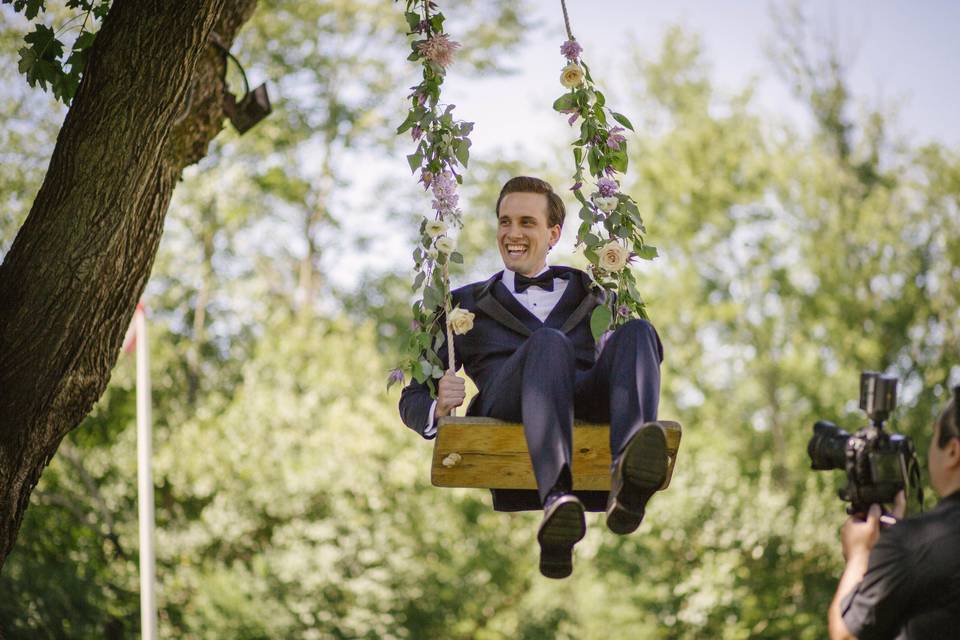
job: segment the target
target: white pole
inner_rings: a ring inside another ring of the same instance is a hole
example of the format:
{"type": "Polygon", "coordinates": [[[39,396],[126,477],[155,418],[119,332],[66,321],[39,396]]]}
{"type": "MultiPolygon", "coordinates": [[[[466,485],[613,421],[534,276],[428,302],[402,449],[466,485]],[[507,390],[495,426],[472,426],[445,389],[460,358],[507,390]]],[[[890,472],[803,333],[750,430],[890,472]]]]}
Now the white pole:
{"type": "Polygon", "coordinates": [[[152,454],[151,401],[151,387],[149,365],[149,349],[144,308],[141,302],[135,312],[136,359],[137,371],[136,389],[137,415],[138,491],[140,559],[141,617],[142,639],[155,640],[157,636],[157,616],[155,599],[154,508],[154,490],[151,465],[152,454]]]}

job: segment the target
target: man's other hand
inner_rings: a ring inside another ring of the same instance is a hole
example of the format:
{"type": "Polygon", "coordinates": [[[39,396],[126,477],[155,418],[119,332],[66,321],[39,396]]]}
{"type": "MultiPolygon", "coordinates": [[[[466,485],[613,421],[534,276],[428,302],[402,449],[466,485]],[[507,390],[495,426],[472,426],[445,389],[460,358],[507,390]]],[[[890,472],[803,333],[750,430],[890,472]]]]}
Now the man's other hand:
{"type": "Polygon", "coordinates": [[[465,399],[465,381],[462,377],[458,377],[453,371],[449,370],[439,379],[437,403],[435,410],[435,418],[451,415],[450,414],[453,409],[462,405],[465,399]]]}
{"type": "Polygon", "coordinates": [[[881,509],[880,505],[874,503],[870,507],[865,521],[859,514],[849,517],[841,529],[841,536],[844,558],[849,562],[854,559],[865,559],[875,544],[879,536],[881,509]]]}

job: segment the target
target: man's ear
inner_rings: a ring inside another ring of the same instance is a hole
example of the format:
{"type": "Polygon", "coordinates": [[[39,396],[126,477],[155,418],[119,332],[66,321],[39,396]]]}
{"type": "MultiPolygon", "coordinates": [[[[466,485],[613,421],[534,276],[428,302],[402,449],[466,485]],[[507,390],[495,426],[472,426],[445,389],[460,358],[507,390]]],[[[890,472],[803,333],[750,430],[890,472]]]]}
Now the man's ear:
{"type": "Polygon", "coordinates": [[[556,245],[560,238],[562,231],[562,227],[559,225],[554,225],[550,230],[550,247],[551,249],[556,245]]]}
{"type": "Polygon", "coordinates": [[[945,455],[947,466],[953,468],[960,468],[960,438],[956,437],[951,437],[945,447],[945,455]]]}

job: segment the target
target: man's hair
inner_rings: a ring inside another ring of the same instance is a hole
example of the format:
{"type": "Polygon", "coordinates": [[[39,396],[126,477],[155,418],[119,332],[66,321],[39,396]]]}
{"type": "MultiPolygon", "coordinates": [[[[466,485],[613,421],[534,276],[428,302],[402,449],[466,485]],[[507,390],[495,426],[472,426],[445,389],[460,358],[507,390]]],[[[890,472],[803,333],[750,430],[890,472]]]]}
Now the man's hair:
{"type": "Polygon", "coordinates": [[[526,176],[517,176],[508,180],[501,189],[496,205],[495,213],[499,218],[499,210],[501,203],[505,196],[511,193],[529,193],[542,194],[547,197],[547,227],[562,226],[565,218],[565,207],[562,200],[553,190],[550,184],[542,179],[526,176]]]}
{"type": "Polygon", "coordinates": [[[958,426],[958,395],[960,395],[960,386],[953,388],[953,397],[943,410],[938,419],[939,436],[937,443],[938,447],[942,449],[953,438],[960,438],[960,426],[958,426]]]}

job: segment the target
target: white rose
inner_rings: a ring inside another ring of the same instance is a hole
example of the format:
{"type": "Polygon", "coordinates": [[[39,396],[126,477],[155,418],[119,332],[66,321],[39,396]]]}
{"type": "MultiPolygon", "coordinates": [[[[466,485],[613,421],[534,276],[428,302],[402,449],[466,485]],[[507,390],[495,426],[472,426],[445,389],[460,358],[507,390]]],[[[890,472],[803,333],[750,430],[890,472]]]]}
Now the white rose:
{"type": "Polygon", "coordinates": [[[629,251],[616,241],[612,240],[602,247],[598,254],[600,267],[611,273],[620,271],[625,267],[629,255],[629,251]]]}
{"type": "Polygon", "coordinates": [[[428,220],[425,225],[425,231],[430,238],[435,238],[441,235],[447,231],[447,225],[445,222],[438,220],[428,220]]]}
{"type": "Polygon", "coordinates": [[[448,255],[452,253],[456,248],[456,241],[452,238],[444,236],[437,239],[434,246],[443,254],[448,255]]]}
{"type": "Polygon", "coordinates": [[[592,198],[594,205],[604,212],[609,213],[615,210],[619,203],[619,199],[615,196],[604,197],[597,195],[592,198]]]}
{"type": "Polygon", "coordinates": [[[458,306],[451,311],[448,318],[448,323],[454,333],[460,335],[467,334],[473,327],[475,314],[466,310],[462,309],[458,306]]]}
{"type": "Polygon", "coordinates": [[[584,77],[583,71],[579,65],[575,63],[571,63],[564,67],[561,73],[560,80],[562,85],[567,88],[574,88],[579,86],[583,83],[584,77]]]}
{"type": "Polygon", "coordinates": [[[427,252],[427,254],[431,259],[436,260],[439,254],[438,250],[435,248],[430,248],[427,252]]]}

